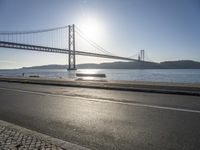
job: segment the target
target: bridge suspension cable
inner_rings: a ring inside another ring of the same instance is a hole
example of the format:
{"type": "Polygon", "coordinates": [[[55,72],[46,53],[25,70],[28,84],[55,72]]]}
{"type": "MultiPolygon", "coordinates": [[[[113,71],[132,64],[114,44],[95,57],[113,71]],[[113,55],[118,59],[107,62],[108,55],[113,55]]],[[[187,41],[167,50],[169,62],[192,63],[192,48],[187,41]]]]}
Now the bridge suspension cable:
{"type": "Polygon", "coordinates": [[[68,28],[68,26],[63,26],[54,28],[47,29],[37,30],[23,31],[0,31],[0,35],[8,35],[11,34],[9,35],[20,34],[30,34],[37,33],[48,32],[57,30],[62,29],[68,28]]]}
{"type": "Polygon", "coordinates": [[[137,58],[139,54],[137,52],[137,54],[129,56],[131,58],[137,58]]]}
{"type": "Polygon", "coordinates": [[[114,54],[106,50],[102,47],[93,41],[87,36],[76,26],[76,30],[75,31],[81,38],[87,42],[92,46],[101,52],[103,52],[105,54],[114,55],[114,54]]]}
{"type": "Polygon", "coordinates": [[[69,70],[76,69],[75,56],[77,55],[88,56],[105,58],[116,59],[133,61],[137,61],[138,60],[128,57],[124,57],[115,55],[112,53],[106,50],[93,41],[84,34],[79,28],[74,25],[68,25],[70,26],[65,26],[54,28],[40,30],[24,31],[16,31],[0,32],[0,47],[6,48],[10,48],[26,50],[49,52],[67,54],[70,56],[69,63],[69,65],[73,66],[71,69],[69,66],[69,70]],[[98,53],[94,52],[89,52],[77,50],[77,48],[75,48],[75,33],[76,33],[85,41],[97,50],[98,50],[98,53]]]}
{"type": "Polygon", "coordinates": [[[54,28],[38,30],[24,31],[0,31],[0,41],[11,42],[22,44],[22,43],[25,44],[37,45],[50,47],[63,48],[67,48],[68,46],[67,40],[68,38],[68,30],[69,26],[63,26],[54,28]]]}

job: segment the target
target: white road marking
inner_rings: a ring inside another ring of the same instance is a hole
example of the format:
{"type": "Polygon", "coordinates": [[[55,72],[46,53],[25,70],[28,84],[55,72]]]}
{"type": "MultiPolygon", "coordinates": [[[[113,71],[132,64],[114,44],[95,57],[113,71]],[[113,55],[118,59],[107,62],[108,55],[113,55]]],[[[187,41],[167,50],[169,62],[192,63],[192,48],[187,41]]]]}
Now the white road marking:
{"type": "Polygon", "coordinates": [[[7,90],[19,92],[23,93],[27,93],[41,95],[47,96],[46,95],[58,97],[71,98],[77,98],[82,99],[87,101],[100,102],[112,103],[117,104],[130,105],[139,107],[143,107],[159,109],[168,110],[177,111],[193,113],[200,113],[200,110],[187,109],[183,108],[170,107],[164,106],[155,105],[147,104],[143,104],[134,102],[130,103],[132,102],[123,102],[111,100],[98,99],[90,98],[86,98],[78,96],[72,96],[56,94],[41,92],[36,91],[32,91],[17,89],[6,88],[4,87],[0,87],[1,90],[7,90]]]}

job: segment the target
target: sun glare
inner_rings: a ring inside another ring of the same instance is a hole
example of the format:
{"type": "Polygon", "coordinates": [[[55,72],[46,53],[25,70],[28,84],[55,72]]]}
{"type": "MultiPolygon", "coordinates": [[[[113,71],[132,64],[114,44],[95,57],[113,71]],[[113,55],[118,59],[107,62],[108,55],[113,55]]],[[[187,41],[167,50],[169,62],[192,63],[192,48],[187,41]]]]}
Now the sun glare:
{"type": "Polygon", "coordinates": [[[101,24],[100,20],[97,19],[99,18],[93,17],[86,17],[88,18],[83,17],[85,18],[81,20],[79,24],[80,27],[82,31],[86,36],[93,40],[97,40],[102,39],[103,27],[102,22],[101,24]]]}

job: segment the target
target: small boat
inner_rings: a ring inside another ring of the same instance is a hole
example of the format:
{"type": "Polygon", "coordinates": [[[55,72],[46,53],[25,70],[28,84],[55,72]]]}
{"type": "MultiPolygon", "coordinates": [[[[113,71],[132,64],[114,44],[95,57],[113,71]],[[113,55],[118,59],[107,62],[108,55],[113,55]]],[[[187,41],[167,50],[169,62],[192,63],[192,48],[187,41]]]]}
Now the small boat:
{"type": "Polygon", "coordinates": [[[35,75],[31,75],[28,77],[35,78],[39,78],[41,76],[35,75]]]}
{"type": "Polygon", "coordinates": [[[100,77],[105,78],[107,76],[104,74],[92,74],[80,73],[76,73],[76,76],[79,77],[100,77]]]}

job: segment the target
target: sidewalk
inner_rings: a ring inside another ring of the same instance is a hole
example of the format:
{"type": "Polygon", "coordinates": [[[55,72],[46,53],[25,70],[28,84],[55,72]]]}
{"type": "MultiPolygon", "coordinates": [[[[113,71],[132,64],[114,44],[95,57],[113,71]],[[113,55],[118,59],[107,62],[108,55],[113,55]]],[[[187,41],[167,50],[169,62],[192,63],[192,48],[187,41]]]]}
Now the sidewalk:
{"type": "Polygon", "coordinates": [[[67,142],[57,139],[51,137],[37,132],[26,129],[10,123],[3,121],[0,120],[0,150],[87,150],[86,148],[67,142]]]}

